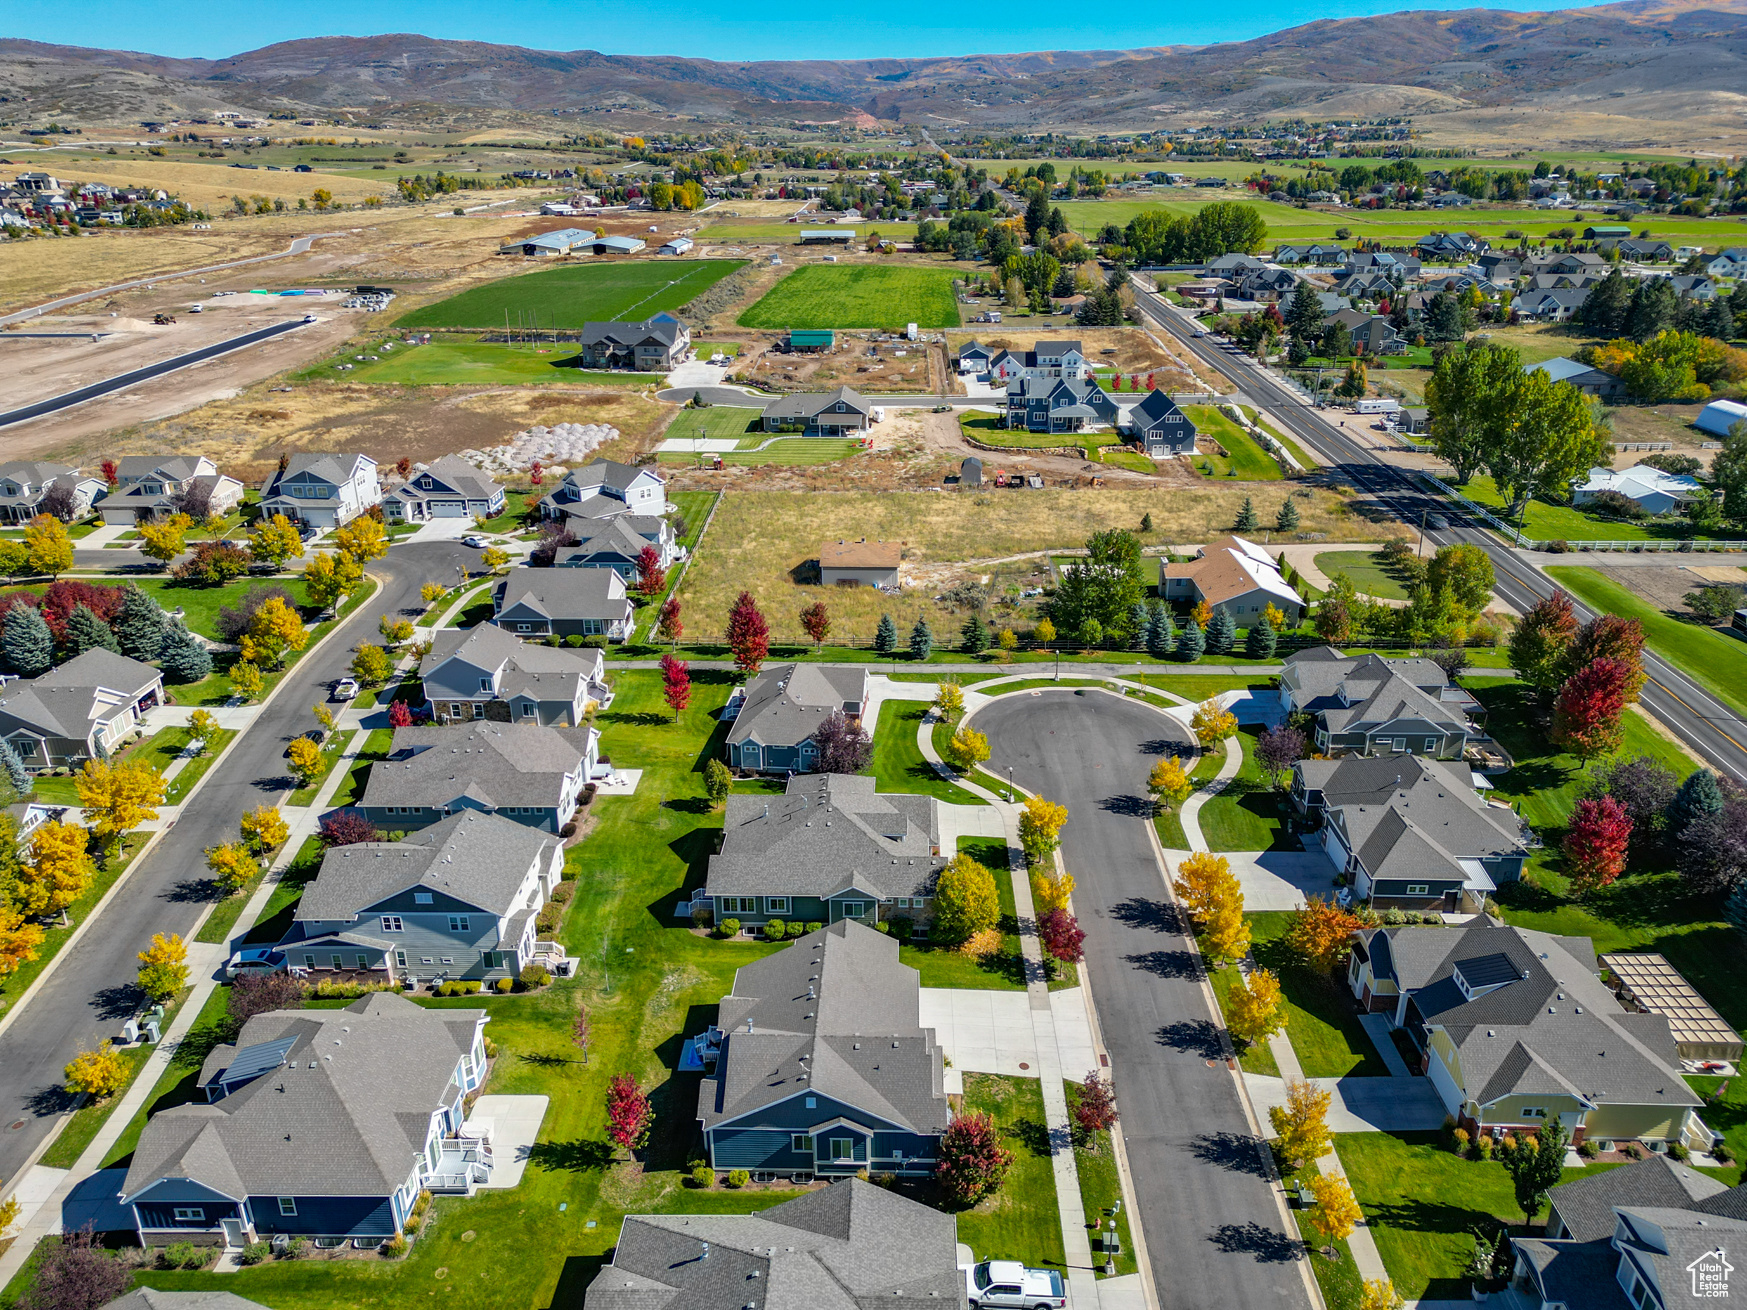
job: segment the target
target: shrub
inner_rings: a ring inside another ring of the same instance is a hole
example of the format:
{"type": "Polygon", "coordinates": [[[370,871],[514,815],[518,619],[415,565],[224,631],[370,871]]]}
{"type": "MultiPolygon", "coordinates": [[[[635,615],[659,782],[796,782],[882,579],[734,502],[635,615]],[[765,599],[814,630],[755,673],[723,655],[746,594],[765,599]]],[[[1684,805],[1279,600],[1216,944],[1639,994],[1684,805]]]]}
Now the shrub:
{"type": "Polygon", "coordinates": [[[768,940],[775,941],[782,939],[786,931],[786,923],[780,919],[770,919],[764,927],[765,935],[768,940]]]}
{"type": "Polygon", "coordinates": [[[1683,1143],[1675,1142],[1669,1145],[1668,1150],[1669,1156],[1678,1162],[1689,1161],[1691,1152],[1683,1143]]]}
{"type": "Polygon", "coordinates": [[[1710,1154],[1721,1163],[1727,1164],[1734,1160],[1734,1154],[1731,1148],[1724,1143],[1718,1143],[1712,1147],[1710,1154]]]}
{"type": "Polygon", "coordinates": [[[715,1174],[708,1164],[699,1164],[690,1173],[690,1182],[692,1186],[702,1189],[707,1189],[713,1186],[715,1181],[715,1174]]]}
{"type": "Polygon", "coordinates": [[[570,881],[565,881],[557,884],[553,889],[551,895],[551,901],[561,904],[566,904],[575,896],[576,884],[570,881]]]}
{"type": "Polygon", "coordinates": [[[292,1237],[278,1258],[290,1260],[296,1260],[305,1258],[309,1249],[309,1242],[304,1237],[292,1237]]]}
{"type": "Polygon", "coordinates": [[[546,986],[551,980],[551,975],[545,967],[537,964],[533,964],[525,967],[520,973],[519,981],[522,986],[528,988],[536,988],[546,986]]]}
{"type": "Polygon", "coordinates": [[[786,930],[786,936],[790,938],[797,938],[805,933],[806,929],[805,925],[801,922],[792,920],[787,923],[786,930]]]}
{"type": "Polygon", "coordinates": [[[820,930],[823,926],[822,922],[818,921],[809,921],[806,925],[806,931],[809,933],[820,930]]]}
{"type": "Polygon", "coordinates": [[[1494,1142],[1490,1135],[1483,1134],[1477,1139],[1476,1146],[1479,1156],[1482,1161],[1490,1160],[1494,1151],[1494,1142]]]}
{"type": "Polygon", "coordinates": [[[159,1266],[167,1269],[198,1268],[204,1264],[204,1257],[191,1241],[183,1241],[169,1244],[159,1255],[159,1266]]]}
{"type": "Polygon", "coordinates": [[[409,1246],[407,1238],[402,1234],[397,1234],[382,1243],[379,1252],[386,1258],[398,1258],[405,1255],[409,1246]]]}
{"type": "Polygon", "coordinates": [[[750,1181],[750,1172],[744,1169],[736,1169],[728,1172],[726,1176],[726,1184],[729,1188],[738,1189],[745,1187],[750,1181]]]}
{"type": "Polygon", "coordinates": [[[1404,921],[1404,914],[1398,909],[1390,908],[1383,911],[1382,921],[1386,926],[1401,926],[1404,921]]]}
{"type": "Polygon", "coordinates": [[[245,1246],[238,1256],[238,1263],[245,1266],[251,1266],[260,1263],[268,1258],[271,1253],[270,1245],[264,1241],[256,1241],[245,1246]]]}
{"type": "Polygon", "coordinates": [[[495,984],[495,989],[501,994],[509,994],[513,989],[514,985],[514,980],[506,976],[497,980],[495,984]]]}
{"type": "Polygon", "coordinates": [[[1644,1160],[1649,1153],[1642,1144],[1634,1140],[1625,1144],[1624,1151],[1634,1160],[1644,1160]]]}
{"type": "MultiPolygon", "coordinates": [[[[577,827],[574,821],[567,821],[560,830],[560,836],[564,839],[568,839],[574,836],[577,830],[577,827]]],[[[588,792],[588,796],[592,799],[592,792],[588,792]]]]}
{"type": "Polygon", "coordinates": [[[729,938],[738,936],[741,930],[741,922],[736,918],[722,919],[718,929],[721,936],[729,938]]]}
{"type": "Polygon", "coordinates": [[[581,646],[588,649],[606,649],[608,645],[608,639],[603,636],[588,636],[583,638],[581,646]]]}
{"type": "Polygon", "coordinates": [[[1453,1151],[1460,1156],[1466,1154],[1469,1148],[1471,1140],[1470,1134],[1465,1129],[1457,1128],[1452,1131],[1451,1135],[1453,1151]]]}
{"type": "Polygon", "coordinates": [[[562,905],[556,902],[548,902],[539,912],[536,918],[536,926],[538,931],[544,934],[549,934],[557,929],[562,919],[562,905]]]}

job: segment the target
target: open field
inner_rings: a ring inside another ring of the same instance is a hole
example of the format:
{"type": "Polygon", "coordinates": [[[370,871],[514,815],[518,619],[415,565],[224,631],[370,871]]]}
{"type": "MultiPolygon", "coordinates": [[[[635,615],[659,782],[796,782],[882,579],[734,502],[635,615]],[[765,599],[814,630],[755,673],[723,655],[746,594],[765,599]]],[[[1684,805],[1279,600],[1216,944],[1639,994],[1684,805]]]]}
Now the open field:
{"type": "Polygon", "coordinates": [[[1315,558],[1316,567],[1330,577],[1337,573],[1345,574],[1360,593],[1382,599],[1408,600],[1404,573],[1391,565],[1381,551],[1331,551],[1318,554],[1315,558]]]}
{"type": "Polygon", "coordinates": [[[327,379],[374,385],[529,385],[644,386],[659,380],[660,375],[586,370],[579,366],[580,356],[573,342],[540,346],[435,337],[429,344],[409,346],[397,345],[392,351],[342,374],[335,366],[350,356],[340,356],[297,374],[298,380],[327,379]]]}
{"type": "Polygon", "coordinates": [[[744,261],[724,260],[677,261],[631,260],[613,263],[577,263],[497,280],[423,307],[397,319],[396,326],[404,328],[451,327],[494,329],[522,326],[564,330],[579,329],[591,321],[645,319],[659,312],[676,310],[740,267],[744,261]]]}
{"type": "Polygon", "coordinates": [[[949,269],[894,265],[816,265],[798,267],[737,319],[741,326],[772,329],[859,328],[901,328],[910,321],[929,329],[958,327],[960,320],[952,289],[955,274],[949,269]]]}
{"type": "MultiPolygon", "coordinates": [[[[796,223],[767,219],[726,219],[711,222],[693,236],[700,244],[799,244],[801,231],[830,226],[822,216],[811,216],[796,223]]],[[[919,225],[913,222],[895,222],[876,221],[843,226],[854,234],[858,248],[867,233],[876,233],[881,237],[896,240],[912,240],[919,225]]]]}

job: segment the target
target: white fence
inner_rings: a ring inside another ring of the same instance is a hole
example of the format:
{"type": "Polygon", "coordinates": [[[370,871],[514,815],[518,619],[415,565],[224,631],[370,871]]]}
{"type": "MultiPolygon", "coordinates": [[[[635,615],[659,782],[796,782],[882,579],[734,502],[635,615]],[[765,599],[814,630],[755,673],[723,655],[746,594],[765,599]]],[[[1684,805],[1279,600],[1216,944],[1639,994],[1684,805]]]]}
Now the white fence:
{"type": "MultiPolygon", "coordinates": [[[[1747,551],[1747,540],[1691,540],[1652,539],[1616,541],[1586,540],[1565,540],[1564,548],[1573,551],[1619,552],[1643,553],[1648,552],[1697,553],[1747,551]]],[[[1490,525],[1518,547],[1532,551],[1546,551],[1554,542],[1530,538],[1496,515],[1492,510],[1469,499],[1431,474],[1422,471],[1417,474],[1422,480],[1460,505],[1464,510],[1490,525]]]]}

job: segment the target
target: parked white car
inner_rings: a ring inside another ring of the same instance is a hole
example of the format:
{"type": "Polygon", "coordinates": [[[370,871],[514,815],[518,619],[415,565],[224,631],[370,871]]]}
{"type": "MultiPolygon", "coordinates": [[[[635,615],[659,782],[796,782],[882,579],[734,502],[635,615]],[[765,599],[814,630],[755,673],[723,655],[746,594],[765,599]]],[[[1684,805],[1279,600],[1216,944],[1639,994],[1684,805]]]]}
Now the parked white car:
{"type": "Polygon", "coordinates": [[[227,962],[225,969],[226,976],[233,979],[244,973],[256,973],[277,972],[286,969],[287,960],[284,954],[272,948],[248,948],[234,954],[227,962]]]}
{"type": "Polygon", "coordinates": [[[348,700],[356,697],[360,690],[358,682],[353,677],[343,677],[334,684],[332,695],[335,700],[348,700]]]}
{"type": "Polygon", "coordinates": [[[996,1310],[1059,1310],[1066,1305],[1065,1287],[1059,1271],[1024,1267],[1019,1261],[995,1260],[964,1266],[969,1304],[974,1308],[986,1307],[996,1310]]]}

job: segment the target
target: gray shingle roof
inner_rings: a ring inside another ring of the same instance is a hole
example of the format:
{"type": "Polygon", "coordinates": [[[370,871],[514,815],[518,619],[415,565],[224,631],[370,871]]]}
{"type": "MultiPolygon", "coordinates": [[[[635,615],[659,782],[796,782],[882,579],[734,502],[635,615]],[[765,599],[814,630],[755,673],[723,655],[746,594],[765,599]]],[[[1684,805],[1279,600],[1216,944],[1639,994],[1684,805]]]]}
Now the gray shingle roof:
{"type": "Polygon", "coordinates": [[[390,805],[440,807],[466,794],[496,809],[506,806],[556,807],[560,802],[565,774],[575,775],[583,768],[592,728],[571,729],[482,721],[461,727],[411,727],[395,729],[390,756],[372,767],[360,806],[371,808],[390,805]]]}
{"type": "Polygon", "coordinates": [[[566,474],[565,481],[581,489],[603,486],[613,489],[623,494],[638,476],[647,474],[659,481],[664,481],[656,470],[642,468],[616,461],[601,459],[591,462],[566,474]]]}
{"type": "Polygon", "coordinates": [[[1606,1241],[1582,1243],[1519,1237],[1512,1240],[1513,1250],[1529,1262],[1545,1301],[1590,1310],[1631,1310],[1630,1303],[1614,1279],[1619,1258],[1606,1241]]]}
{"type": "Polygon", "coordinates": [[[264,494],[270,496],[274,494],[280,482],[304,473],[337,486],[349,482],[356,473],[360,464],[367,464],[374,469],[375,461],[362,454],[351,454],[301,451],[290,454],[283,472],[276,471],[269,477],[264,494]]]}
{"type": "Polygon", "coordinates": [[[624,1219],[612,1262],[600,1270],[587,1290],[584,1310],[740,1310],[749,1303],[765,1310],[962,1310],[966,1303],[964,1278],[957,1269],[956,1219],[932,1208],[859,1179],[849,1179],[753,1215],[636,1215],[624,1219]]]}
{"type": "Polygon", "coordinates": [[[494,603],[499,613],[519,606],[548,619],[571,620],[587,619],[618,620],[625,618],[629,605],[624,581],[614,570],[581,568],[549,569],[515,568],[494,590],[494,603]]]}
{"type": "Polygon", "coordinates": [[[763,745],[795,746],[808,739],[831,710],[841,710],[846,702],[863,702],[867,674],[857,667],[805,664],[788,664],[769,667],[751,681],[742,707],[726,738],[733,745],[754,737],[763,745]]]}
{"type": "Polygon", "coordinates": [[[198,473],[203,459],[198,456],[168,456],[140,455],[136,456],[123,456],[117,463],[117,476],[124,482],[134,479],[147,478],[160,473],[170,480],[184,481],[198,473]]]}
{"type": "Polygon", "coordinates": [[[157,668],[102,648],[93,648],[33,679],[12,684],[0,694],[0,711],[45,734],[77,740],[85,740],[96,723],[109,720],[126,701],[99,705],[96,695],[104,690],[128,699],[143,694],[161,678],[157,668]]]}
{"type": "Polygon", "coordinates": [[[665,346],[671,346],[685,329],[683,323],[669,315],[659,315],[648,320],[636,321],[587,322],[578,339],[583,344],[607,343],[630,346],[652,342],[665,346]]]}
{"type": "MultiPolygon", "coordinates": [[[[481,624],[469,629],[439,629],[433,638],[431,654],[427,657],[426,672],[427,691],[445,686],[458,693],[464,689],[443,682],[443,668],[451,658],[498,674],[498,691],[505,700],[522,694],[539,701],[574,703],[578,694],[604,682],[604,655],[597,649],[580,650],[527,643],[496,624],[481,624]]],[[[470,696],[478,696],[477,691],[468,687],[470,696]]]]}
{"type": "Polygon", "coordinates": [[[876,793],[873,777],[835,774],[809,774],[792,776],[783,797],[729,796],[721,852],[709,859],[708,895],[775,895],[823,897],[851,889],[883,897],[931,895],[936,877],[946,862],[939,854],[940,828],[938,803],[933,797],[876,793]]]}
{"type": "Polygon", "coordinates": [[[492,478],[458,456],[446,455],[434,461],[424,471],[417,471],[391,494],[403,500],[416,500],[432,497],[440,498],[457,494],[469,499],[490,500],[501,488],[492,478]],[[429,474],[438,485],[428,490],[416,485],[425,474],[429,474]]]}
{"type": "Polygon", "coordinates": [[[573,533],[577,538],[577,545],[560,549],[555,556],[554,565],[572,567],[601,553],[614,552],[634,561],[643,549],[658,542],[664,520],[644,515],[621,515],[604,520],[573,533]]]}
{"type": "Polygon", "coordinates": [[[168,1291],[147,1287],[138,1287],[120,1298],[105,1305],[101,1310],[267,1310],[261,1304],[225,1291],[168,1291]]]}
{"type": "Polygon", "coordinates": [[[1606,1172],[1592,1174],[1552,1189],[1550,1201],[1562,1220],[1565,1234],[1575,1241],[1584,1242],[1611,1237],[1616,1225],[1614,1206],[1644,1206],[1685,1209],[1731,1191],[1723,1184],[1665,1156],[1656,1155],[1606,1172]]]}
{"type": "Polygon", "coordinates": [[[1325,647],[1289,657],[1281,674],[1281,686],[1288,691],[1292,708],[1320,715],[1331,732],[1347,732],[1408,717],[1446,725],[1452,730],[1468,726],[1462,707],[1470,701],[1466,693],[1451,686],[1445,673],[1428,659],[1387,659],[1373,655],[1351,658],[1329,658],[1325,647]]]}
{"type": "Polygon", "coordinates": [[[796,418],[809,419],[833,409],[841,401],[849,408],[845,412],[867,413],[872,406],[865,398],[848,386],[840,386],[827,393],[799,393],[783,396],[765,406],[761,415],[766,418],[796,418]]]}
{"type": "Polygon", "coordinates": [[[1634,1206],[1620,1208],[1620,1218],[1628,1233],[1617,1240],[1617,1248],[1630,1253],[1637,1263],[1651,1268],[1668,1304],[1690,1303],[1701,1298],[1688,1296],[1690,1282],[1689,1267],[1711,1252],[1747,1249],[1747,1221],[1697,1214],[1681,1209],[1634,1206]]]}
{"type": "Polygon", "coordinates": [[[337,1011],[273,1011],[250,1019],[239,1036],[239,1047],[294,1037],[287,1063],[214,1103],[169,1108],[147,1121],[122,1189],[130,1197],[164,1177],[188,1178],[228,1195],[385,1196],[405,1183],[424,1144],[426,1127],[451,1085],[461,1056],[471,1050],[484,1010],[426,1010],[399,996],[377,992],[337,1011]]]}

